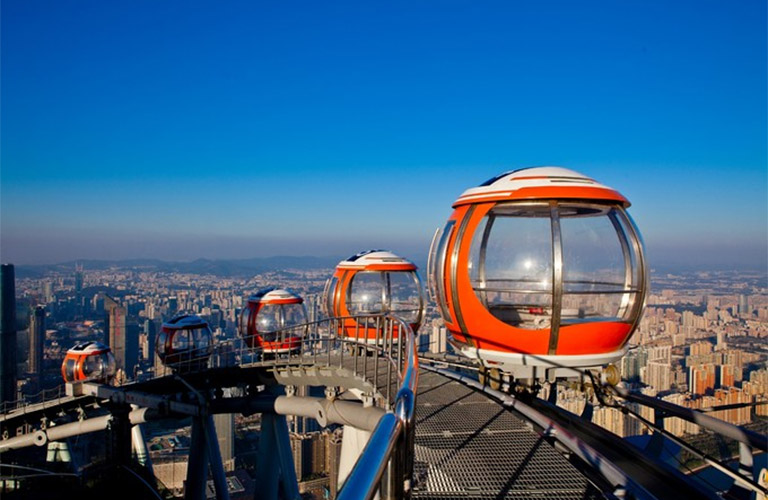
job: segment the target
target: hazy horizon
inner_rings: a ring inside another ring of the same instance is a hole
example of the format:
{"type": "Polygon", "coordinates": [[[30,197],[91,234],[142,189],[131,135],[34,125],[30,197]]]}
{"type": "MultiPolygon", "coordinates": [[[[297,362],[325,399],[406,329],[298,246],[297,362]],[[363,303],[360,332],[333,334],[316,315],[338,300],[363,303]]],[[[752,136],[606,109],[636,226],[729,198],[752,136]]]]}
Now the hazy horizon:
{"type": "Polygon", "coordinates": [[[90,0],[75,3],[10,0],[1,3],[0,261],[22,264],[88,259],[154,258],[180,260],[262,257],[272,255],[350,255],[367,248],[386,248],[423,261],[435,229],[447,221],[453,201],[466,189],[504,171],[536,165],[558,165],[578,171],[622,192],[632,203],[630,211],[645,238],[650,265],[765,269],[768,265],[768,96],[767,6],[761,1],[703,4],[691,0],[659,5],[644,2],[432,3],[263,5],[237,1],[215,6],[174,2],[121,5],[90,0]]]}

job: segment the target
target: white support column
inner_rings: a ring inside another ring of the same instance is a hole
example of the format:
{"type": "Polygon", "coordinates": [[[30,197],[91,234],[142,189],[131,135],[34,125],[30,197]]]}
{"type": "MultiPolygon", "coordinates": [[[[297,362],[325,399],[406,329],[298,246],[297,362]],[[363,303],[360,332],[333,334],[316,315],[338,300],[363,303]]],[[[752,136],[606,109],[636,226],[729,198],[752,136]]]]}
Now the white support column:
{"type": "Polygon", "coordinates": [[[369,440],[372,432],[353,427],[346,424],[343,428],[341,452],[340,456],[338,486],[340,490],[354,466],[369,440]]]}

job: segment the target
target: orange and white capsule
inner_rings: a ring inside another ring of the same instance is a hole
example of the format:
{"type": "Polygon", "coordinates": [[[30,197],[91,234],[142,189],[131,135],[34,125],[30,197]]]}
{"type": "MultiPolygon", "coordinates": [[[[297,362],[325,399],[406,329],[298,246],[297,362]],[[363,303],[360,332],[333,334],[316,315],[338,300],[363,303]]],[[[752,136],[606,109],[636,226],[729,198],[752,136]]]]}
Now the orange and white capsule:
{"type": "Polygon", "coordinates": [[[76,345],[67,351],[61,369],[63,379],[68,383],[88,381],[95,381],[107,383],[116,375],[116,360],[109,347],[99,342],[87,341],[76,345]]]}
{"type": "MultiPolygon", "coordinates": [[[[323,300],[323,306],[328,316],[340,317],[391,313],[410,325],[415,334],[423,320],[425,301],[422,285],[414,263],[389,251],[381,250],[369,250],[355,255],[339,263],[332,278],[326,283],[323,300]]],[[[365,326],[351,318],[344,321],[342,335],[374,343],[377,333],[375,328],[365,326]]],[[[397,338],[396,330],[393,335],[397,338]]]]}
{"type": "Polygon", "coordinates": [[[166,366],[197,370],[205,368],[211,355],[213,342],[211,330],[208,323],[197,315],[181,314],[163,324],[160,334],[156,338],[156,354],[166,366]]]}
{"type": "Polygon", "coordinates": [[[551,370],[555,367],[599,368],[622,357],[643,310],[647,284],[647,273],[641,236],[626,210],[630,202],[618,192],[579,173],[559,167],[538,167],[507,172],[463,193],[453,205],[454,211],[444,228],[436,233],[430,252],[429,266],[430,288],[451,337],[451,343],[460,354],[480,360],[484,366],[501,368],[521,378],[544,375],[537,367],[550,370],[546,376],[573,376],[572,370],[551,370]]]}
{"type": "Polygon", "coordinates": [[[261,349],[265,354],[283,354],[292,352],[300,349],[302,340],[297,327],[307,322],[307,313],[303,298],[292,290],[270,287],[261,290],[249,297],[247,307],[243,309],[239,323],[239,332],[249,347],[261,349]]]}

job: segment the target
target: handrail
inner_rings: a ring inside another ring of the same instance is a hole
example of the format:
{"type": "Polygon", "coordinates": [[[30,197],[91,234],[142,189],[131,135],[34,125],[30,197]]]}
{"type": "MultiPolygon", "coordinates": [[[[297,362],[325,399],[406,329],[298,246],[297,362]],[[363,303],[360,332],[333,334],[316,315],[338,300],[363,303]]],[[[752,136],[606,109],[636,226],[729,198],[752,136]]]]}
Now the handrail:
{"type": "Polygon", "coordinates": [[[401,377],[401,385],[395,400],[394,414],[387,414],[381,419],[337,497],[340,500],[370,499],[375,496],[388,462],[392,462],[394,466],[393,491],[388,495],[392,498],[410,498],[413,467],[415,401],[418,379],[418,357],[415,342],[415,336],[409,326],[398,319],[401,325],[406,327],[408,336],[405,352],[405,361],[401,377]]]}
{"type": "Polygon", "coordinates": [[[634,402],[663,411],[669,416],[676,417],[695,424],[728,438],[758,449],[764,452],[768,451],[768,440],[765,436],[722,420],[710,416],[696,410],[679,406],[657,398],[634,392],[618,390],[618,394],[627,401],[634,402]]]}
{"type": "MultiPolygon", "coordinates": [[[[309,323],[293,326],[247,338],[238,337],[204,347],[174,354],[172,362],[159,368],[153,378],[169,375],[183,376],[211,368],[257,365],[277,369],[292,366],[321,365],[336,366],[350,369],[355,375],[362,376],[371,375],[370,385],[382,394],[390,411],[394,408],[392,385],[396,377],[403,377],[408,373],[405,362],[410,341],[401,342],[400,338],[413,337],[412,330],[408,324],[394,315],[382,314],[368,314],[352,316],[326,318],[309,323]],[[387,367],[385,375],[374,368],[383,360],[387,367]]],[[[129,380],[117,380],[120,386],[134,382],[129,380]]]]}

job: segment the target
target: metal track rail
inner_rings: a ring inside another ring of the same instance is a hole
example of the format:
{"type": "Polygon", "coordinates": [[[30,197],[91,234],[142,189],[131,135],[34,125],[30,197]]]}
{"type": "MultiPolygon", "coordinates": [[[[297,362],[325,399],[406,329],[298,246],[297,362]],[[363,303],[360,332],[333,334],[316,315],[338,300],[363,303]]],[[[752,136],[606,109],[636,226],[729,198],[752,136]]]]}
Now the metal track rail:
{"type": "Polygon", "coordinates": [[[580,461],[582,465],[590,469],[605,480],[611,489],[603,492],[606,496],[616,498],[661,499],[678,500],[682,498],[719,498],[714,493],[706,491],[686,480],[684,476],[675,470],[657,463],[646,456],[638,449],[626,443],[618,447],[616,436],[593,424],[541,400],[535,399],[525,402],[508,394],[485,386],[469,376],[442,368],[422,366],[426,369],[457,381],[466,386],[486,394],[540,428],[540,434],[555,445],[580,461]]]}

